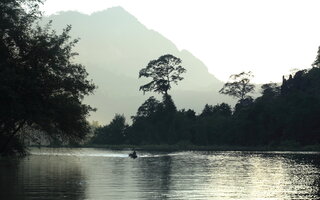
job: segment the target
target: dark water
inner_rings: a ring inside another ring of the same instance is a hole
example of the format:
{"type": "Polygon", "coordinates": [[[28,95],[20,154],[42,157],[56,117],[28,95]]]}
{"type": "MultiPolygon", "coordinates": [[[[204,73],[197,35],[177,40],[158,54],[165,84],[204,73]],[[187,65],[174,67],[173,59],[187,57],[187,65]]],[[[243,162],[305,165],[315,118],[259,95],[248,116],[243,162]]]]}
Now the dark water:
{"type": "Polygon", "coordinates": [[[0,200],[19,199],[47,199],[58,200],[62,199],[75,200],[89,199],[93,200],[108,199],[112,200],[123,199],[127,200],[142,199],[215,199],[219,200],[230,199],[260,199],[280,200],[291,199],[320,199],[320,153],[284,152],[175,152],[171,153],[157,152],[137,152],[141,157],[135,160],[126,157],[130,151],[112,151],[100,149],[33,149],[31,156],[18,160],[0,159],[0,200]]]}

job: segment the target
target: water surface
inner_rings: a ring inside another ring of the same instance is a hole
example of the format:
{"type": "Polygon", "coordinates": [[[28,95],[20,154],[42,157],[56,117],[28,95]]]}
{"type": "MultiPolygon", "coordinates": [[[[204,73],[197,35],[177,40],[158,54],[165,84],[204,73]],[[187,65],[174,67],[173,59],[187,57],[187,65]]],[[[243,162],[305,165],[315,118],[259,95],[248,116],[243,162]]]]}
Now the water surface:
{"type": "Polygon", "coordinates": [[[307,199],[320,199],[320,153],[312,152],[234,152],[230,151],[208,152],[199,151],[187,152],[138,152],[139,158],[135,159],[128,158],[129,151],[113,151],[101,149],[31,149],[31,156],[21,159],[12,160],[0,159],[0,199],[42,199],[58,200],[62,199],[77,200],[103,200],[107,199],[114,200],[121,199],[125,200],[144,199],[213,199],[222,200],[227,199],[260,200],[265,199],[272,200],[307,199]]]}

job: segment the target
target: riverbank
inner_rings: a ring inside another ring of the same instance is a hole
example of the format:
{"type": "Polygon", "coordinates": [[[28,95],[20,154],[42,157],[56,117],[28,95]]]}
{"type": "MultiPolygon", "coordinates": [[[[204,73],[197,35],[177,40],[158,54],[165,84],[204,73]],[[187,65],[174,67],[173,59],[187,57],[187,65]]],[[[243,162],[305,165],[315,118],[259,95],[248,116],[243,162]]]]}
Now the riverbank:
{"type": "Polygon", "coordinates": [[[297,146],[235,146],[217,145],[207,146],[185,145],[178,145],[180,144],[172,145],[98,145],[93,144],[89,145],[80,146],[78,147],[85,148],[104,148],[114,150],[126,150],[130,149],[151,151],[320,151],[320,145],[297,146]]]}

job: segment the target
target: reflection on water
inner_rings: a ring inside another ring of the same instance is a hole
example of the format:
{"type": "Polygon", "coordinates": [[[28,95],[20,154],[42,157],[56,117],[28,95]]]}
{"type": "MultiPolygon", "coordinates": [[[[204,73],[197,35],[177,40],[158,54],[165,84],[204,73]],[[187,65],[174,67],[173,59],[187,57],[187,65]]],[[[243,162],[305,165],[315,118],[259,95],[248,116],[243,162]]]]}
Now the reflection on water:
{"type": "Polygon", "coordinates": [[[9,199],[37,199],[42,200],[46,199],[50,200],[59,199],[84,199],[86,184],[85,186],[84,178],[81,171],[79,160],[75,158],[67,159],[51,156],[31,156],[25,159],[9,160],[2,159],[0,163],[0,199],[6,200],[9,199]]]}
{"type": "Polygon", "coordinates": [[[272,200],[301,199],[320,199],[320,153],[286,152],[175,152],[171,153],[159,152],[138,152],[140,157],[136,160],[128,158],[128,151],[112,151],[100,149],[33,149],[31,156],[20,160],[14,160],[0,159],[0,199],[50,199],[55,200],[66,199],[75,200],[86,199],[90,200],[109,199],[208,199],[268,199],[272,200]]]}

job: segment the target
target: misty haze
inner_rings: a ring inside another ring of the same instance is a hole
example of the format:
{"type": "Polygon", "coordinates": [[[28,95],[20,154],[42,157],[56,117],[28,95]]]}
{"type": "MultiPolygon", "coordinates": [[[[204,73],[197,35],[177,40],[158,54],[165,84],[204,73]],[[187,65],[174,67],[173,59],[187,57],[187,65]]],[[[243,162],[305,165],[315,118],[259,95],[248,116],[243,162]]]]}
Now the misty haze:
{"type": "Polygon", "coordinates": [[[138,88],[144,81],[138,79],[138,72],[143,67],[151,60],[165,54],[172,54],[182,59],[183,65],[188,71],[183,82],[173,89],[172,93],[175,97],[178,108],[190,108],[195,109],[199,114],[206,103],[213,105],[225,101],[233,102],[218,93],[223,83],[210,74],[203,63],[186,50],[179,51],[173,43],[153,30],[149,30],[136,19],[121,7],[116,7],[89,15],[82,14],[78,12],[64,12],[44,18],[45,23],[52,19],[54,30],[62,30],[68,24],[72,24],[72,30],[70,34],[73,38],[81,38],[74,50],[80,54],[76,59],[76,61],[85,65],[88,72],[98,87],[94,95],[88,97],[86,102],[98,108],[97,112],[93,113],[91,119],[106,123],[110,121],[116,113],[124,114],[128,118],[134,115],[137,109],[151,94],[142,95],[138,88]]]}
{"type": "MultiPolygon", "coordinates": [[[[207,66],[193,52],[203,58],[195,48],[179,49],[174,40],[166,38],[160,31],[149,28],[125,8],[141,10],[140,20],[145,11],[138,6],[150,8],[150,19],[158,13],[150,3],[124,1],[103,3],[94,0],[90,3],[67,1],[5,0],[0,5],[0,89],[1,93],[0,128],[0,199],[53,199],[89,200],[106,199],[260,199],[306,199],[315,200],[320,198],[320,48],[311,55],[310,65],[302,66],[274,79],[281,82],[254,83],[256,70],[260,74],[266,70],[258,68],[251,71],[244,67],[241,71],[233,71],[227,80],[219,80],[212,71],[231,71],[225,66],[207,66]],[[93,9],[89,15],[79,11],[87,7],[91,9],[100,5],[100,9],[93,9]],[[50,15],[43,15],[42,9],[50,11],[50,15]],[[53,14],[52,10],[60,11],[53,14]]],[[[244,53],[230,49],[227,57],[225,48],[221,48],[221,54],[217,54],[206,35],[195,31],[189,39],[208,44],[203,51],[212,52],[211,60],[229,57],[224,62],[232,64],[244,53]]],[[[176,6],[176,16],[171,15],[171,8],[162,12],[173,20],[180,19],[184,24],[166,27],[178,32],[185,28],[185,23],[190,24],[190,31],[198,27],[189,17],[190,2],[176,6]]],[[[227,37],[238,38],[237,32],[227,32],[234,23],[222,18],[219,23],[226,25],[214,37],[220,37],[223,42],[227,37]]],[[[195,21],[205,23],[208,19],[199,20],[199,4],[193,2],[195,21]]],[[[262,12],[256,15],[266,17],[257,27],[274,21],[262,12]]],[[[311,12],[317,3],[312,3],[300,6],[311,12]]],[[[157,20],[152,20],[155,26],[166,21],[162,14],[157,20]]],[[[279,70],[271,67],[267,73],[278,77],[279,70]]],[[[211,32],[216,19],[203,30],[211,32]]],[[[310,35],[309,41],[320,46],[320,40],[316,40],[310,35]]],[[[215,6],[225,9],[224,3],[213,2],[215,6]]],[[[263,4],[251,3],[258,11],[263,4]]],[[[269,2],[266,7],[275,7],[275,2],[269,2]]],[[[288,17],[288,24],[295,22],[293,18],[288,17]]],[[[177,2],[173,1],[171,6],[175,8],[177,2]]],[[[311,32],[319,31],[316,26],[311,32]]],[[[243,51],[251,52],[243,46],[243,51]]],[[[242,32],[252,30],[243,28],[242,32]]],[[[291,11],[282,11],[289,15],[291,11]]],[[[237,18],[238,11],[232,17],[237,18]]]]}

